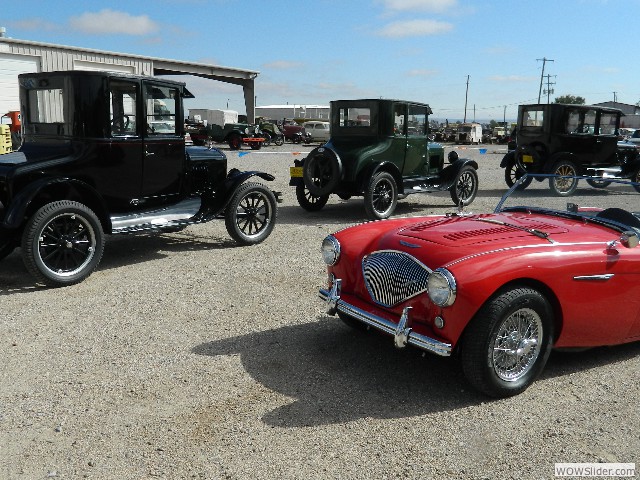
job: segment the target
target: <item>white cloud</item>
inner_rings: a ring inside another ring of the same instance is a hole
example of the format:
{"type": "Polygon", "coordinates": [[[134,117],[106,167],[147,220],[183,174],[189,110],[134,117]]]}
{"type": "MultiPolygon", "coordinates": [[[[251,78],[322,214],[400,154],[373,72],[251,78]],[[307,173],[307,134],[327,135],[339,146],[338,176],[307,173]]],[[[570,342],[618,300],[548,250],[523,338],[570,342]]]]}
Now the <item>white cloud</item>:
{"type": "Polygon", "coordinates": [[[434,70],[422,69],[415,69],[407,72],[407,75],[411,77],[418,77],[427,78],[432,77],[438,74],[438,72],[434,70]]]}
{"type": "Polygon", "coordinates": [[[59,29],[57,25],[51,22],[38,18],[33,17],[21,20],[13,21],[8,23],[9,26],[17,29],[31,31],[38,30],[55,31],[59,29]]]}
{"type": "Polygon", "coordinates": [[[121,12],[108,9],[105,9],[98,12],[89,12],[76,16],[70,18],[69,23],[72,28],[84,33],[93,34],[121,34],[141,36],[148,35],[159,30],[158,24],[152,20],[147,15],[133,16],[125,12],[121,12]]]}
{"type": "Polygon", "coordinates": [[[447,22],[443,22],[432,20],[411,20],[409,21],[399,21],[391,23],[387,25],[377,32],[379,36],[390,37],[411,37],[437,35],[449,32],[453,29],[453,25],[447,22]]]}
{"type": "Polygon", "coordinates": [[[441,12],[447,11],[457,6],[457,0],[382,0],[382,2],[387,9],[398,11],[418,11],[441,12]]]}
{"type": "Polygon", "coordinates": [[[270,62],[263,65],[262,67],[277,70],[285,70],[298,69],[302,67],[303,63],[299,62],[282,60],[278,60],[276,61],[270,62]]]}

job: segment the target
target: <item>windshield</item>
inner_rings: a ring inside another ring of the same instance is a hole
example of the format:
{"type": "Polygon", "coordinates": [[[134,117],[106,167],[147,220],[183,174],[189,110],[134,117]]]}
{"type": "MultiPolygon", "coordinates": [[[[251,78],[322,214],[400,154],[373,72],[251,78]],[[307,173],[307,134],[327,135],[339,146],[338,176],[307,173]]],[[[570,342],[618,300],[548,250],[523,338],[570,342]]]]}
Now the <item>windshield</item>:
{"type": "Polygon", "coordinates": [[[591,219],[608,225],[617,230],[634,230],[640,233],[640,184],[625,180],[595,178],[589,177],[562,177],[538,174],[522,176],[516,183],[503,197],[495,209],[495,213],[509,211],[543,211],[553,215],[569,216],[581,219],[591,219]],[[550,181],[566,185],[577,181],[577,187],[571,195],[559,196],[550,188],[550,181]]]}

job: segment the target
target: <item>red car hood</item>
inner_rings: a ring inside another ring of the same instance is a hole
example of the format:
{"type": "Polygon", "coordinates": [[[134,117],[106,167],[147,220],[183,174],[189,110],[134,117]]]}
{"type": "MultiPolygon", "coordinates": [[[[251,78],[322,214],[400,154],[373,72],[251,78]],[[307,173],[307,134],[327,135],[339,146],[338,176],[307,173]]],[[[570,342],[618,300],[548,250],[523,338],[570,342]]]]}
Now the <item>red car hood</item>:
{"type": "Polygon", "coordinates": [[[567,236],[573,237],[572,232],[577,236],[580,229],[580,236],[583,240],[584,227],[581,222],[559,218],[521,213],[509,214],[497,214],[477,215],[470,217],[445,217],[435,218],[401,228],[396,232],[398,236],[427,241],[453,247],[479,246],[484,243],[491,249],[513,246],[549,242],[543,235],[557,242],[565,242],[567,236]]]}

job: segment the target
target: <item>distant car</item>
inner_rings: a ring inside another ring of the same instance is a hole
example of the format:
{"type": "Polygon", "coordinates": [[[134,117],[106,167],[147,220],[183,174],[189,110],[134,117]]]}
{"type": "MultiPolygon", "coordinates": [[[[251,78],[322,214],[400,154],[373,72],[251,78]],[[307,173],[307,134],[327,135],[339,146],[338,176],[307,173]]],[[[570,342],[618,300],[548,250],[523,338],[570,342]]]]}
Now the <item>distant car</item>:
{"type": "Polygon", "coordinates": [[[519,106],[516,141],[516,148],[508,152],[502,159],[501,167],[505,168],[505,181],[509,187],[524,173],[543,173],[564,176],[565,180],[560,177],[554,178],[549,183],[552,191],[559,196],[569,196],[576,190],[578,180],[574,177],[580,175],[596,177],[598,180],[588,180],[589,184],[596,188],[601,188],[607,184],[599,179],[620,178],[628,178],[640,182],[640,156],[637,149],[627,142],[619,142],[620,119],[623,113],[617,109],[586,105],[560,104],[530,104],[519,106]]]}
{"type": "Polygon", "coordinates": [[[332,193],[345,200],[353,196],[363,196],[366,216],[373,220],[388,218],[393,214],[399,198],[403,198],[410,194],[448,191],[455,205],[468,205],[474,200],[478,190],[477,161],[469,159],[459,158],[455,152],[450,152],[446,164],[443,145],[430,142],[428,135],[428,117],[432,112],[428,104],[410,101],[386,99],[357,99],[331,101],[331,137],[328,142],[312,150],[304,159],[296,160],[290,170],[290,185],[296,187],[296,197],[301,207],[308,211],[319,211],[325,206],[332,193]]]}
{"type": "Polygon", "coordinates": [[[305,122],[303,125],[306,131],[311,137],[311,141],[318,141],[325,142],[330,139],[330,122],[305,122]]]}
{"type": "Polygon", "coordinates": [[[503,197],[492,214],[456,213],[370,222],[342,230],[325,238],[322,244],[322,255],[328,269],[327,286],[318,293],[327,303],[329,315],[337,314],[347,325],[362,330],[373,329],[393,337],[393,342],[398,349],[409,345],[440,356],[454,356],[460,360],[465,377],[474,387],[490,396],[505,397],[520,393],[530,385],[543,369],[552,348],[586,348],[640,341],[640,248],[636,248],[640,233],[640,195],[637,191],[638,184],[615,180],[611,188],[594,197],[592,189],[581,190],[586,194],[568,205],[565,198],[550,195],[545,185],[534,182],[525,192],[518,188],[525,175],[503,197]]]}
{"type": "Polygon", "coordinates": [[[626,139],[627,141],[636,145],[636,146],[640,146],[640,130],[634,130],[626,139]]]}

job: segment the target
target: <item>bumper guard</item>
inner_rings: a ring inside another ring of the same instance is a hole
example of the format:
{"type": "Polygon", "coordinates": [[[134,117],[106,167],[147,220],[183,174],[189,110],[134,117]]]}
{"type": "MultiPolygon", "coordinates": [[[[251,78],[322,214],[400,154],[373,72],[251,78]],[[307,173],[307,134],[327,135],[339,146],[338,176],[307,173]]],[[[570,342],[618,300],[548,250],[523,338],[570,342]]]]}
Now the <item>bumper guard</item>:
{"type": "Polygon", "coordinates": [[[321,289],[318,296],[327,303],[327,313],[331,315],[341,312],[358,321],[394,337],[394,343],[397,348],[403,348],[408,344],[440,356],[451,356],[451,345],[417,333],[411,329],[409,316],[411,307],[405,307],[397,324],[348,303],[340,298],[341,280],[337,278],[333,283],[331,290],[321,289]]]}

